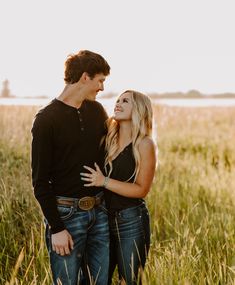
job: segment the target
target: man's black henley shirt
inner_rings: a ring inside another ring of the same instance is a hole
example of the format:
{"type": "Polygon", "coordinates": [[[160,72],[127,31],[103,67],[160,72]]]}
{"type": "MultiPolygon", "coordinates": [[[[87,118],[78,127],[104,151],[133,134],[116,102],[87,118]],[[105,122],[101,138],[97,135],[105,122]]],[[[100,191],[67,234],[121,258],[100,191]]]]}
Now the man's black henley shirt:
{"type": "Polygon", "coordinates": [[[80,198],[86,196],[94,196],[103,189],[95,187],[84,187],[84,183],[81,179],[80,173],[85,171],[83,164],[94,168],[94,161],[102,165],[103,157],[103,153],[100,148],[100,142],[106,131],[105,122],[107,118],[107,114],[101,104],[95,101],[91,101],[85,100],[79,109],[70,106],[56,99],[54,99],[50,104],[38,112],[35,118],[32,129],[32,178],[35,196],[41,207],[44,215],[51,227],[52,234],[61,231],[65,228],[57,210],[56,196],[60,196],[80,198]]]}

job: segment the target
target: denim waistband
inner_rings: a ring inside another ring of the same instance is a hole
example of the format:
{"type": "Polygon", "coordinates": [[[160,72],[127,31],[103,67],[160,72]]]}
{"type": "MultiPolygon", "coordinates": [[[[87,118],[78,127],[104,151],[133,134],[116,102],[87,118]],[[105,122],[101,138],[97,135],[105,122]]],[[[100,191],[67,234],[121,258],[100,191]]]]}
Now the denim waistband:
{"type": "Polygon", "coordinates": [[[142,209],[146,208],[146,206],[145,202],[143,202],[137,206],[132,207],[120,210],[113,210],[115,211],[108,209],[108,214],[112,217],[122,217],[130,215],[138,215],[142,213],[142,209]]]}

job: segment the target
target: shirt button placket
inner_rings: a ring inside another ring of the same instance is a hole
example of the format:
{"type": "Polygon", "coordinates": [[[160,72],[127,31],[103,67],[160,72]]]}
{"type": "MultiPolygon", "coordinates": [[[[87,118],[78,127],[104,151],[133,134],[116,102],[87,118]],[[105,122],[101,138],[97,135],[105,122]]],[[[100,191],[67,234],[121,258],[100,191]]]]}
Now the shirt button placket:
{"type": "Polygon", "coordinates": [[[83,121],[82,118],[81,113],[78,109],[77,112],[79,117],[80,127],[81,131],[84,131],[83,121]]]}

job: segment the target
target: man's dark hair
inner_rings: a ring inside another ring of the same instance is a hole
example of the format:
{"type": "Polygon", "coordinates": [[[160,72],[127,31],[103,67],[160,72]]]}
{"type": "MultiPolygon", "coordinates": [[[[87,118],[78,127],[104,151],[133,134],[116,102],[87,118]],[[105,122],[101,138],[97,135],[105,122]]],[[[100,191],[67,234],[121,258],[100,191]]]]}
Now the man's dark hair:
{"type": "Polygon", "coordinates": [[[88,72],[87,73],[92,80],[96,74],[100,74],[101,73],[105,75],[105,76],[109,75],[110,71],[110,67],[104,58],[100,55],[96,53],[92,52],[88,50],[82,50],[75,54],[69,55],[65,63],[65,75],[64,79],[67,84],[72,84],[78,82],[81,76],[84,72],[88,72]]]}

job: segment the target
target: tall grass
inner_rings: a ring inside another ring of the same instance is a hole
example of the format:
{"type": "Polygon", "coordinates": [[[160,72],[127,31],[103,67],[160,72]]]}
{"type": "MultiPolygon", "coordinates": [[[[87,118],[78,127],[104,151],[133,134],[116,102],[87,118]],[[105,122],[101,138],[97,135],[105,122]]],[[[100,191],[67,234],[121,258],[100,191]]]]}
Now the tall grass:
{"type": "Polygon", "coordinates": [[[49,275],[48,258],[44,247],[43,236],[43,229],[38,206],[32,194],[30,167],[30,143],[31,139],[30,132],[33,116],[38,108],[22,107],[6,107],[0,106],[0,217],[1,221],[0,226],[0,284],[5,284],[8,280],[10,284],[49,284],[49,275]]]}
{"type": "MultiPolygon", "coordinates": [[[[235,108],[189,108],[155,107],[155,116],[158,127],[159,165],[154,184],[147,198],[147,202],[150,210],[152,235],[150,252],[144,274],[144,284],[235,284],[235,143],[235,108]]],[[[37,107],[26,107],[0,106],[0,267],[0,284],[50,284],[51,280],[47,254],[44,244],[44,232],[40,210],[34,198],[31,185],[30,162],[30,131],[33,117],[37,110],[37,107]]]]}

